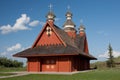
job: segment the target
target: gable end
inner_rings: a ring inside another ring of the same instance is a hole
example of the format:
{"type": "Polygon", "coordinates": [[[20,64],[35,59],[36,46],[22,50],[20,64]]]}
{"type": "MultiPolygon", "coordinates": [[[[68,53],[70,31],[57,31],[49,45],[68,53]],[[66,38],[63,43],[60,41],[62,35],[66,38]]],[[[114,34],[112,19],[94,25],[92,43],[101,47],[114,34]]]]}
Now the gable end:
{"type": "Polygon", "coordinates": [[[33,48],[37,46],[51,45],[62,45],[66,46],[65,42],[62,40],[60,36],[59,36],[54,28],[55,27],[53,23],[47,22],[38,36],[34,43],[32,47],[33,48]]]}

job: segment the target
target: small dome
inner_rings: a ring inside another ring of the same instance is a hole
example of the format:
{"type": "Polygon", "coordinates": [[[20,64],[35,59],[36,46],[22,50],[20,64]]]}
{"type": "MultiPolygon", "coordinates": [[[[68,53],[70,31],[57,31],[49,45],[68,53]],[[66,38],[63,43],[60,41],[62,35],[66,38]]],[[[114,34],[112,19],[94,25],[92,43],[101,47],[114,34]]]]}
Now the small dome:
{"type": "Polygon", "coordinates": [[[83,26],[81,23],[79,30],[79,31],[84,32],[85,30],[84,24],[83,26]]]}
{"type": "Polygon", "coordinates": [[[72,13],[69,11],[66,13],[66,17],[72,17],[72,13]]]}
{"type": "Polygon", "coordinates": [[[68,10],[66,14],[65,17],[66,15],[66,20],[63,26],[65,31],[76,31],[75,26],[77,26],[73,23],[72,18],[72,13],[69,11],[68,10]]]}
{"type": "Polygon", "coordinates": [[[67,20],[64,24],[63,26],[68,25],[77,26],[71,21],[73,20],[67,20]]]}
{"type": "Polygon", "coordinates": [[[47,15],[46,16],[47,20],[50,21],[48,20],[53,20],[53,22],[55,17],[56,17],[52,11],[49,11],[47,15]]]}

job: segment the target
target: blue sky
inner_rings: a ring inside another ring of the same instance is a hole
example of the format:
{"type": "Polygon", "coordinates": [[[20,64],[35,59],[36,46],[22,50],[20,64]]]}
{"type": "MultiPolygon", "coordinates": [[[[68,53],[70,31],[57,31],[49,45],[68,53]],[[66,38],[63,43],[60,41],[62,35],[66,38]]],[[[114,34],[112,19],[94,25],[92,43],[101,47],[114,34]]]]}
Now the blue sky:
{"type": "MultiPolygon", "coordinates": [[[[89,50],[91,54],[98,58],[98,60],[102,60],[106,59],[107,55],[108,44],[111,43],[113,50],[114,54],[116,57],[120,55],[120,42],[119,44],[120,39],[119,34],[120,36],[120,0],[9,0],[0,0],[0,56],[5,56],[10,58],[14,58],[10,55],[16,54],[15,53],[25,49],[32,46],[33,43],[36,38],[41,30],[41,29],[46,21],[45,17],[49,10],[49,4],[51,3],[53,6],[52,11],[53,9],[55,16],[56,14],[56,19],[55,24],[60,27],[62,28],[62,26],[66,20],[65,15],[67,8],[68,4],[70,6],[70,10],[73,14],[73,18],[72,19],[75,24],[76,24],[76,28],[77,30],[80,25],[80,21],[82,18],[84,24],[86,28],[86,32],[89,46],[89,50]]],[[[14,59],[19,59],[20,61],[19,57],[14,59]]],[[[23,60],[25,59],[21,59],[21,61],[23,60]]]]}

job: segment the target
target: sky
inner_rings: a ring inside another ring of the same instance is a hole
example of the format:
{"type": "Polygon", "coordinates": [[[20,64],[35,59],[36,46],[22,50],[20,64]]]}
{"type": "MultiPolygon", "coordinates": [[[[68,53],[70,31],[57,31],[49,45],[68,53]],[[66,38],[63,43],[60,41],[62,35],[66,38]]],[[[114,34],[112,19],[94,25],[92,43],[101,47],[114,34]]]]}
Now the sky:
{"type": "Polygon", "coordinates": [[[12,57],[12,55],[18,52],[28,48],[31,47],[41,30],[46,21],[46,15],[50,9],[49,10],[49,5],[51,4],[53,5],[52,10],[56,16],[55,22],[54,23],[61,28],[64,28],[62,27],[66,19],[65,15],[67,11],[67,7],[70,6],[70,11],[71,11],[73,15],[72,20],[76,25],[76,29],[78,29],[80,25],[80,21],[82,20],[82,24],[84,24],[86,31],[89,48],[90,53],[99,59],[97,61],[107,60],[106,59],[108,56],[108,48],[109,42],[112,46],[113,50],[113,55],[116,57],[120,56],[120,36],[119,38],[120,32],[120,0],[9,0],[0,0],[0,56],[4,56],[12,59],[16,59],[20,61],[26,61],[26,59],[20,58],[16,58],[12,57]]]}

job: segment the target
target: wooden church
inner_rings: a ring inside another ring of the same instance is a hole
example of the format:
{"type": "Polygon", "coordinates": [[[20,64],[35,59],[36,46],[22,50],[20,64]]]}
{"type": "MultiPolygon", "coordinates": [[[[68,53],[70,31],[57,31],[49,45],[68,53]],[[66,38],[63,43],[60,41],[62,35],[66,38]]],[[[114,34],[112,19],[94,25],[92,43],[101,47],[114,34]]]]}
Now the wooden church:
{"type": "Polygon", "coordinates": [[[54,24],[55,15],[54,15],[53,11],[50,10],[47,15],[46,17],[47,17],[46,23],[43,27],[43,28],[35,41],[32,46],[32,47],[25,50],[21,52],[17,53],[12,56],[16,57],[20,57],[27,58],[27,71],[30,72],[70,72],[77,71],[86,70],[90,69],[90,60],[95,60],[96,58],[91,55],[90,55],[88,47],[87,38],[85,33],[85,29],[83,25],[80,25],[79,32],[77,35],[77,30],[75,29],[75,25],[72,21],[72,13],[69,11],[67,11],[66,16],[66,20],[63,26],[63,29],[59,28],[58,26],[54,24]]]}

